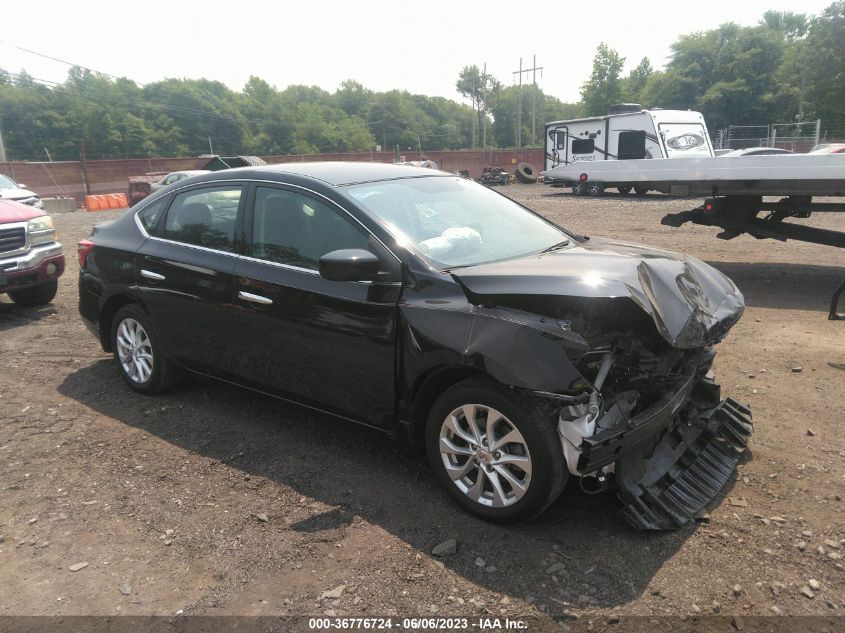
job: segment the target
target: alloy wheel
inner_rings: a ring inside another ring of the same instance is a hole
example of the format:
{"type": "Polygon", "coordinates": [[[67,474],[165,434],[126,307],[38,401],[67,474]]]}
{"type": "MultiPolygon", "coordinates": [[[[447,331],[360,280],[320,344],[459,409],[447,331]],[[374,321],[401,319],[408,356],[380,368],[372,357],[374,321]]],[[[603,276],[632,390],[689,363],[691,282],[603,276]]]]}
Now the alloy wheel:
{"type": "Polygon", "coordinates": [[[154,365],[153,352],[148,334],[139,322],[131,318],[125,318],[120,323],[117,329],[116,342],[119,361],[123,370],[130,380],[139,385],[147,382],[150,378],[154,365]]]}
{"type": "Polygon", "coordinates": [[[526,493],[530,484],[532,472],[532,462],[526,441],[514,424],[505,416],[495,409],[479,404],[467,404],[453,410],[442,423],[439,438],[439,449],[445,470],[456,487],[471,500],[481,505],[496,508],[506,507],[517,503],[526,493]]]}

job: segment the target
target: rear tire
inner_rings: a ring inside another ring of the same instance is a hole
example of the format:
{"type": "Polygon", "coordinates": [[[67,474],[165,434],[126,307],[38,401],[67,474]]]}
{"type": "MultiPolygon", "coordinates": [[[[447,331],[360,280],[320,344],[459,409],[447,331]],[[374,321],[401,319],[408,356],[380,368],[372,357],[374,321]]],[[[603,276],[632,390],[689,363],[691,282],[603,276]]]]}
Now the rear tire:
{"type": "Polygon", "coordinates": [[[625,185],[627,186],[618,186],[617,189],[620,194],[625,195],[629,194],[632,190],[633,187],[629,185],[625,185]]]}
{"type": "Polygon", "coordinates": [[[592,183],[588,185],[587,190],[588,195],[595,197],[601,196],[604,194],[605,188],[603,184],[597,183],[592,183]]]}
{"type": "Polygon", "coordinates": [[[438,481],[463,509],[487,521],[505,523],[530,519],[542,513],[559,495],[565,485],[568,474],[556,430],[557,415],[553,407],[488,380],[471,379],[457,384],[445,391],[437,400],[430,411],[425,432],[425,445],[430,465],[438,481]]]}
{"type": "Polygon", "coordinates": [[[579,182],[572,185],[572,194],[578,196],[587,194],[587,189],[584,183],[579,182]]]}
{"type": "Polygon", "coordinates": [[[58,280],[52,280],[45,283],[23,289],[7,292],[14,303],[23,306],[38,306],[46,304],[52,301],[57,293],[58,280]]]}
{"type": "Polygon", "coordinates": [[[649,190],[645,187],[641,187],[635,186],[634,189],[633,187],[634,191],[637,195],[645,195],[649,190]]]}
{"type": "Polygon", "coordinates": [[[130,304],[123,307],[116,313],[112,324],[111,341],[115,359],[121,376],[133,390],[146,394],[152,394],[166,391],[177,384],[181,376],[179,371],[166,356],[159,338],[147,314],[138,305],[130,304]]]}

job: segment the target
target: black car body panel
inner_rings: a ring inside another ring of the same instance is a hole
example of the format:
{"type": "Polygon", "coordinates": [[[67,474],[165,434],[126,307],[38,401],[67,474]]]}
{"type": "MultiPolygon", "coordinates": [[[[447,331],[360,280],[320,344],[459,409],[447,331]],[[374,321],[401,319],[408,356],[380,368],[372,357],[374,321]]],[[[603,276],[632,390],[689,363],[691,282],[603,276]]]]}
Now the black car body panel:
{"type": "MultiPolygon", "coordinates": [[[[638,491],[635,472],[657,472],[666,465],[648,461],[655,448],[679,425],[701,429],[689,442],[714,441],[723,434],[718,389],[708,375],[714,353],[710,350],[741,316],[744,305],[741,293],[727,277],[695,258],[632,244],[585,239],[560,229],[562,242],[546,251],[477,265],[440,269],[361,206],[345,187],[349,184],[415,178],[455,178],[432,170],[374,164],[330,163],[235,169],[187,179],[144,200],[114,222],[96,228],[92,238],[96,245],[80,273],[80,312],[108,352],[111,344],[111,319],[120,306],[136,302],[151,316],[172,360],[184,368],[276,396],[384,430],[412,443],[419,440],[430,406],[442,389],[467,376],[486,376],[507,389],[560,408],[559,435],[571,473],[594,476],[625,460],[622,497],[638,508],[627,513],[637,528],[673,528],[684,521],[655,519],[647,502],[662,495],[659,482],[638,491]],[[378,256],[382,266],[375,281],[329,281],[314,269],[272,261],[259,255],[253,235],[257,190],[262,187],[303,196],[329,208],[366,237],[366,247],[378,256]],[[225,252],[163,238],[164,211],[148,234],[136,215],[161,201],[166,209],[181,192],[199,191],[212,184],[241,188],[232,248],[225,252]]],[[[721,473],[732,471],[751,426],[744,408],[730,423],[741,430],[721,473]]],[[[699,472],[679,465],[665,479],[666,485],[699,472]]],[[[700,505],[696,499],[681,505],[687,514],[700,505]]]]}
{"type": "Polygon", "coordinates": [[[584,298],[628,298],[650,315],[660,333],[670,345],[683,349],[692,349],[717,342],[740,317],[744,309],[744,300],[736,286],[725,276],[694,257],[628,243],[592,239],[587,242],[536,256],[458,270],[454,275],[481,301],[492,297],[538,295],[552,297],[560,296],[584,298]]]}

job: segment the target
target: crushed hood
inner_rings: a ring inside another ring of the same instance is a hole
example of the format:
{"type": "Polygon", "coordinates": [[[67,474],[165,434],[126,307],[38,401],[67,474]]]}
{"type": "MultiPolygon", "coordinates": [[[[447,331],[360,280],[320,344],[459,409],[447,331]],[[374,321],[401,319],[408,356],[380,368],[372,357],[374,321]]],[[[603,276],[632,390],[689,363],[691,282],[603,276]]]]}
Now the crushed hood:
{"type": "Polygon", "coordinates": [[[452,274],[471,293],[482,297],[532,295],[607,298],[629,297],[652,318],[660,335],[673,346],[682,349],[693,349],[717,342],[739,318],[744,310],[744,299],[740,291],[729,278],[711,266],[691,256],[629,243],[592,240],[546,253],[517,259],[457,269],[452,274]]]}

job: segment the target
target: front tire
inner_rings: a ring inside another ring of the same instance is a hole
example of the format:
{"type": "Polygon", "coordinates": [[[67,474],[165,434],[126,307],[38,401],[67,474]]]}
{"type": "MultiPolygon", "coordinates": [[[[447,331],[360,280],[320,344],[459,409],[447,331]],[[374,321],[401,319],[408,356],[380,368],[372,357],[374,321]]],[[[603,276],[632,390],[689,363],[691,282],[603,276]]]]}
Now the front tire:
{"type": "Polygon", "coordinates": [[[541,514],[559,495],[566,481],[567,475],[560,444],[555,429],[557,418],[555,410],[544,403],[486,380],[469,380],[451,387],[440,396],[430,411],[426,429],[426,450],[431,468],[440,483],[463,509],[487,521],[505,523],[529,519],[541,514]]]}
{"type": "Polygon", "coordinates": [[[45,283],[23,289],[7,292],[14,303],[23,306],[40,306],[51,302],[57,293],[58,280],[52,280],[45,283]]]}
{"type": "Polygon", "coordinates": [[[111,339],[113,353],[121,375],[130,387],[136,391],[147,394],[157,393],[170,389],[178,382],[179,376],[178,371],[164,354],[160,340],[153,327],[147,314],[137,305],[131,304],[121,308],[115,315],[112,326],[111,339]]]}

